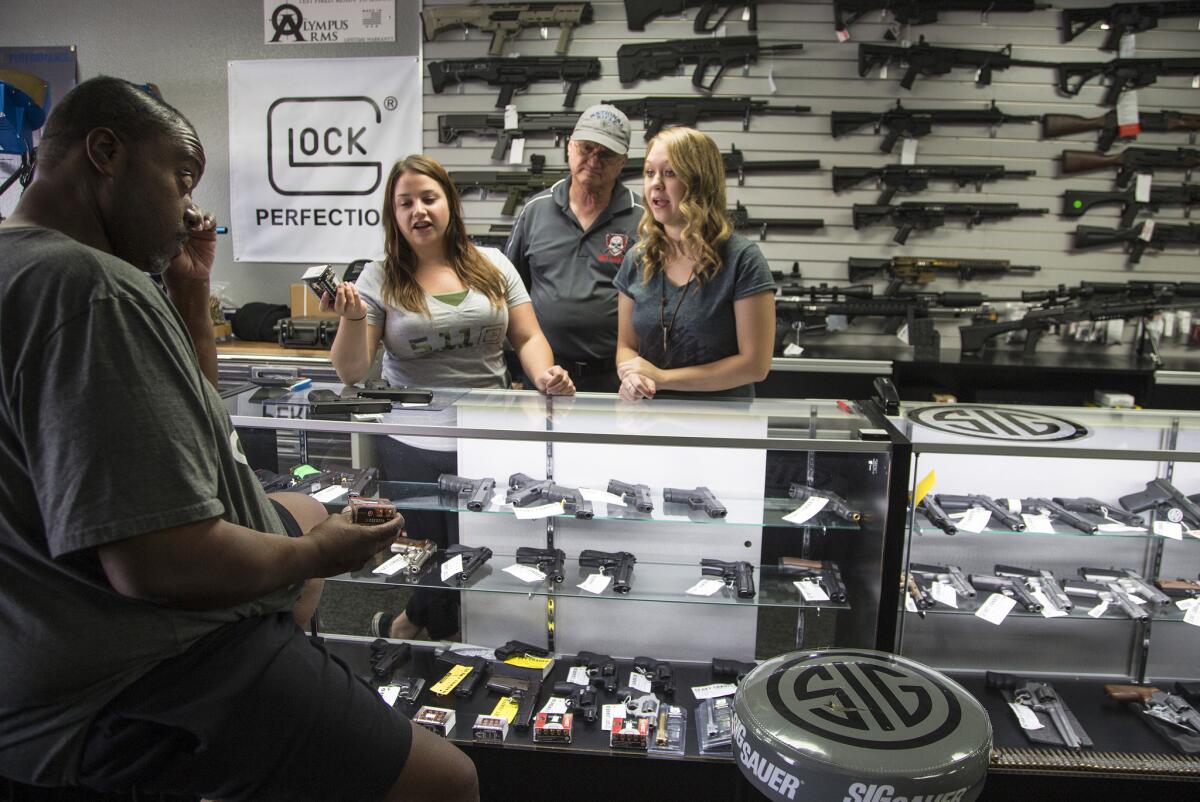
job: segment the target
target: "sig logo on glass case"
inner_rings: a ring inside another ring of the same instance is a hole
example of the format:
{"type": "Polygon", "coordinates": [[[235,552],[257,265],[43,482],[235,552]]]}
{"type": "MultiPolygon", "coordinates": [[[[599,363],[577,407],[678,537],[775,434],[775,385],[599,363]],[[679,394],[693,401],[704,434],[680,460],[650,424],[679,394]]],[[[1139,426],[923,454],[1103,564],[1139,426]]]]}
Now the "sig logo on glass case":
{"type": "Polygon", "coordinates": [[[1089,436],[1089,431],[1086,427],[1063,418],[1025,409],[954,404],[950,405],[937,405],[910,410],[906,415],[913,423],[941,432],[979,439],[1024,442],[1043,442],[1080,439],[1089,436]]]}
{"type": "Polygon", "coordinates": [[[271,187],[280,195],[369,195],[379,187],[382,176],[382,162],[372,157],[373,134],[381,124],[381,110],[374,100],[366,96],[282,97],[272,103],[267,112],[267,142],[268,176],[271,187]]]}

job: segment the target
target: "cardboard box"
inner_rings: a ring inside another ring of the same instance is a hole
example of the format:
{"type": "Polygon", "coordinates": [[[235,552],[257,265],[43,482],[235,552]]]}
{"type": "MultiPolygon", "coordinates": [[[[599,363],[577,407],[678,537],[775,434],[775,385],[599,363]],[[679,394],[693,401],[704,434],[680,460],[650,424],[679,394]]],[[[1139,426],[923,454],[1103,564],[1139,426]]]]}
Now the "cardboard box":
{"type": "Polygon", "coordinates": [[[306,284],[298,282],[290,285],[290,308],[292,317],[303,317],[336,318],[337,314],[332,311],[325,312],[320,309],[320,302],[318,298],[306,284]]]}

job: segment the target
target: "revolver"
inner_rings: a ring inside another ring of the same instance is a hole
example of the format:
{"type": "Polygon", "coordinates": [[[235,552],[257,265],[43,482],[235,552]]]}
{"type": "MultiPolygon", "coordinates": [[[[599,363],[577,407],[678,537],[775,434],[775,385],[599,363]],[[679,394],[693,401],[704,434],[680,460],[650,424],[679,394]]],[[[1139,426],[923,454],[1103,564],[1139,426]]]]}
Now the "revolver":
{"type": "Polygon", "coordinates": [[[687,504],[691,509],[702,510],[711,518],[724,518],[727,514],[727,510],[707,487],[700,486],[693,489],[669,488],[664,488],[663,494],[665,503],[672,503],[687,504]]]}
{"type": "Polygon", "coordinates": [[[651,498],[649,486],[644,484],[629,484],[613,479],[608,483],[607,492],[621,496],[627,504],[632,503],[636,510],[643,513],[653,512],[654,506],[651,498]]]}
{"type": "Polygon", "coordinates": [[[1165,692],[1156,687],[1132,685],[1105,684],[1105,691],[1108,696],[1119,701],[1135,702],[1141,704],[1145,713],[1182,729],[1195,736],[1200,734],[1200,714],[1181,696],[1165,692]]]}
{"type": "Polygon", "coordinates": [[[469,511],[479,512],[485,509],[490,503],[495,487],[495,480],[489,477],[476,480],[464,477],[448,474],[443,474],[438,477],[438,487],[441,492],[457,496],[465,494],[467,498],[466,506],[469,511]]]}
{"type": "Polygon", "coordinates": [[[829,491],[818,490],[805,484],[791,482],[788,493],[789,497],[797,500],[806,501],[810,498],[822,498],[827,500],[823,509],[828,511],[845,521],[855,523],[861,520],[861,513],[851,509],[845,500],[836,494],[829,491]]]}
{"type": "Polygon", "coordinates": [[[1065,612],[1070,612],[1073,608],[1073,604],[1062,589],[1052,572],[1044,569],[1030,569],[1000,564],[995,564],[994,571],[997,576],[1008,577],[1025,581],[1031,590],[1041,591],[1052,606],[1065,612]]]}
{"type": "Polygon", "coordinates": [[[624,594],[629,592],[631,588],[631,576],[636,557],[631,553],[622,551],[611,553],[588,549],[580,552],[578,562],[581,567],[597,568],[601,574],[613,576],[613,592],[624,594]]]}
{"type": "Polygon", "coordinates": [[[492,550],[487,547],[471,547],[459,544],[455,544],[448,547],[445,551],[446,558],[450,559],[458,555],[462,555],[462,569],[457,575],[457,579],[461,582],[465,582],[492,557],[492,550]]]}
{"type": "Polygon", "coordinates": [[[748,561],[723,561],[709,558],[701,559],[702,575],[709,576],[720,576],[727,586],[735,588],[737,596],[744,599],[754,598],[756,594],[753,576],[753,566],[748,561]]]}
{"type": "Polygon", "coordinates": [[[841,577],[840,570],[836,562],[810,560],[793,557],[780,557],[779,562],[779,570],[782,575],[816,579],[826,592],[832,602],[845,603],[847,599],[847,591],[841,577]]]}
{"type": "Polygon", "coordinates": [[[634,657],[633,665],[635,670],[650,681],[652,691],[659,691],[667,697],[673,697],[676,688],[673,667],[671,663],[644,656],[634,657]]]}
{"type": "Polygon", "coordinates": [[[934,499],[943,509],[953,511],[963,511],[975,506],[980,506],[986,508],[1002,523],[1013,531],[1024,531],[1026,527],[1024,522],[1020,515],[1014,513],[991,497],[979,494],[958,495],[938,494],[934,499]]]}
{"type": "Polygon", "coordinates": [[[1004,689],[1012,691],[1012,702],[1046,714],[1050,719],[1060,739],[1068,749],[1081,749],[1086,735],[1077,730],[1068,714],[1059,696],[1052,686],[1047,683],[1034,681],[1011,675],[988,671],[986,676],[987,687],[994,689],[1004,689]]]}
{"type": "Polygon", "coordinates": [[[516,563],[535,566],[549,578],[556,583],[562,583],[564,579],[564,569],[565,553],[560,549],[525,547],[518,547],[516,551],[516,563]]]}
{"type": "Polygon", "coordinates": [[[973,574],[968,576],[968,581],[978,590],[1000,593],[1016,600],[1029,612],[1041,612],[1042,606],[1027,590],[1024,582],[1009,577],[981,574],[973,574]]]}

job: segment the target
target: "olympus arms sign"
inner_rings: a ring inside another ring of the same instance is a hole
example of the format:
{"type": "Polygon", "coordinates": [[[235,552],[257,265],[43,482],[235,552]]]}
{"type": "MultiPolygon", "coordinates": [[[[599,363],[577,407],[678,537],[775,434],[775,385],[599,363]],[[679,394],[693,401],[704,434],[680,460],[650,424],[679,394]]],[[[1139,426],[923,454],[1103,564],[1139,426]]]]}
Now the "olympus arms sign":
{"type": "Polygon", "coordinates": [[[369,156],[371,134],[381,123],[381,110],[374,100],[364,96],[283,97],[272,103],[267,112],[267,142],[268,176],[271,187],[280,195],[370,195],[378,188],[382,177],[382,162],[369,156]]]}

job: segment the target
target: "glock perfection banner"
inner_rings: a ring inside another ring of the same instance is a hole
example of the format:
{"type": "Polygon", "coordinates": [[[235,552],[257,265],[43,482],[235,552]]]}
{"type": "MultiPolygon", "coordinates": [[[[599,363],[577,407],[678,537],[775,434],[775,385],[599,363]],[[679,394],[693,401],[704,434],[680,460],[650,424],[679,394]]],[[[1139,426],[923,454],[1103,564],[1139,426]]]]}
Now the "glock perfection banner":
{"type": "Polygon", "coordinates": [[[267,0],[263,0],[264,40],[265,44],[308,44],[386,42],[395,41],[395,0],[267,0]]]}
{"type": "Polygon", "coordinates": [[[229,84],[231,230],[236,261],[308,262],[347,262],[382,254],[382,231],[379,224],[385,177],[396,159],[421,150],[421,76],[417,57],[238,61],[228,64],[229,84]]]}

